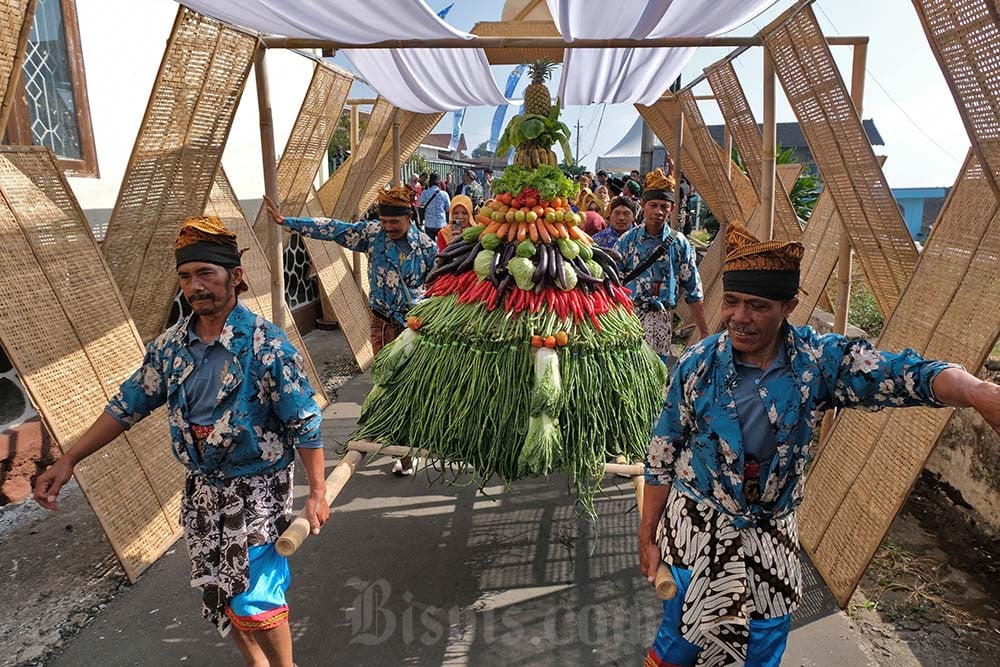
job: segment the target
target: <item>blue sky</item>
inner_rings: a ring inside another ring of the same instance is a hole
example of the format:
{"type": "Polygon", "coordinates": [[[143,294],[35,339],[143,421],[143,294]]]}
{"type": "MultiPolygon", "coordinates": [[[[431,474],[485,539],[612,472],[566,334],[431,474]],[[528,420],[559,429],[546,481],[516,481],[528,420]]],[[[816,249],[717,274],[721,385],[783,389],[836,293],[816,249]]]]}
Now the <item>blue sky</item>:
{"type": "MultiPolygon", "coordinates": [[[[892,188],[952,185],[970,142],[910,0],[820,0],[813,5],[825,34],[870,35],[863,117],[874,119],[887,145],[875,147],[877,153],[889,156],[884,169],[892,188]]],[[[596,105],[569,108],[564,112],[564,121],[574,129],[578,120],[581,126],[579,141],[581,161],[591,167],[598,156],[616,144],[639,115],[631,105],[596,105]]],[[[446,20],[459,29],[468,30],[478,21],[499,21],[503,0],[456,0],[446,20]]],[[[761,114],[761,49],[755,47],[736,59],[736,70],[759,121],[761,114]]],[[[471,147],[487,139],[494,108],[472,108],[467,111],[463,130],[471,147]]],[[[726,55],[730,49],[702,48],[681,76],[688,81],[699,75],[704,67],[726,55]]],[[[792,4],[792,0],[782,0],[765,13],[731,35],[751,35],[792,4]]],[[[842,72],[849,82],[851,62],[850,47],[832,48],[842,72]]],[[[779,87],[777,111],[778,122],[796,120],[779,87]]],[[[721,122],[721,115],[713,102],[701,102],[701,111],[708,123],[721,122]]],[[[502,88],[511,67],[494,67],[494,74],[502,88]]],[[[448,113],[436,131],[451,131],[452,116],[448,113]]],[[[451,0],[429,0],[430,6],[437,11],[449,4],[451,0]]],[[[356,94],[372,94],[363,84],[357,84],[356,94]]],[[[695,91],[701,95],[712,92],[704,83],[695,91]]],[[[344,57],[337,57],[339,64],[351,67],[344,57]]],[[[527,82],[522,80],[517,95],[527,82]]],[[[517,111],[509,109],[507,119],[517,111]]],[[[556,81],[551,87],[554,93],[558,86],[556,81]]]]}

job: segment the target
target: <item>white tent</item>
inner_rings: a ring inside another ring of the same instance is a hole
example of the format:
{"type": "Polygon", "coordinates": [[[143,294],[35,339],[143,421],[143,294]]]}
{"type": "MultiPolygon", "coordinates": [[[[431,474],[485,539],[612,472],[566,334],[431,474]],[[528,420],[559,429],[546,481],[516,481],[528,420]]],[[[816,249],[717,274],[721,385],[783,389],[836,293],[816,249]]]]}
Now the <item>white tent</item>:
{"type": "MultiPolygon", "coordinates": [[[[628,172],[640,168],[641,151],[642,117],[640,116],[618,143],[605,154],[597,158],[596,165],[596,170],[602,170],[612,173],[628,172]]],[[[654,136],[652,166],[664,166],[666,159],[666,152],[660,140],[654,136]]]]}

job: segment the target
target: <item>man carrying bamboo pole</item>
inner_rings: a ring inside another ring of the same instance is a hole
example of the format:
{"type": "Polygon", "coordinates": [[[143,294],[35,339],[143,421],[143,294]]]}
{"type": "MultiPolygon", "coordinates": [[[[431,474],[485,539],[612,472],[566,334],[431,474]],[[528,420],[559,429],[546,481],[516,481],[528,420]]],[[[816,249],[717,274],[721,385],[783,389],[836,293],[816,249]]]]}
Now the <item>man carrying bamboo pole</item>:
{"type": "MultiPolygon", "coordinates": [[[[411,221],[412,205],[409,191],[404,185],[380,191],[377,198],[379,220],[353,223],[327,218],[287,218],[282,216],[274,202],[265,196],[265,204],[273,221],[304,236],[335,242],[348,249],[368,254],[369,302],[372,346],[374,355],[403,332],[409,310],[423,297],[425,280],[433,265],[438,250],[434,240],[416,228],[411,221]]],[[[399,475],[412,475],[413,469],[411,457],[405,457],[395,463],[394,472],[399,475]]]]}
{"type": "Polygon", "coordinates": [[[808,327],[793,327],[785,320],[796,306],[802,245],[790,242],[758,242],[741,224],[732,222],[727,231],[722,314],[727,329],[694,345],[679,359],[647,454],[642,518],[639,533],[641,569],[651,583],[661,560],[670,566],[679,593],[664,603],[663,621],[646,661],[647,667],[699,665],[779,666],[789,631],[791,614],[802,596],[796,508],[801,501],[813,433],[825,409],[859,407],[875,410],[892,406],[974,407],[1000,433],[1000,388],[948,363],[924,359],[911,350],[894,353],[876,350],[868,341],[832,334],[821,336],[808,327]]]}
{"type": "Polygon", "coordinates": [[[673,359],[671,346],[673,313],[682,286],[686,294],[686,300],[702,337],[708,335],[708,326],[704,315],[702,283],[697,268],[695,251],[684,236],[671,229],[668,223],[674,204],[674,177],[665,176],[661,168],[647,174],[642,206],[643,218],[642,225],[624,233],[618,240],[616,247],[622,258],[623,281],[631,291],[636,310],[645,332],[645,340],[669,366],[673,359]]]}
{"type": "Polygon", "coordinates": [[[291,580],[287,560],[276,552],[274,543],[287,525],[291,511],[295,450],[304,464],[310,488],[305,510],[314,534],[329,516],[320,430],[321,415],[298,354],[280,329],[240,304],[237,296],[246,289],[235,234],[225,228],[217,217],[189,218],[182,226],[174,245],[180,288],[194,311],[149,344],[142,366],[125,382],[100,416],[66,454],[35,481],[34,498],[44,507],[56,511],[58,491],[71,477],[74,466],[167,402],[174,456],[188,468],[181,517],[192,566],[192,585],[203,590],[203,614],[225,635],[230,631],[248,666],[292,667],[292,646],[285,593],[291,580]]]}

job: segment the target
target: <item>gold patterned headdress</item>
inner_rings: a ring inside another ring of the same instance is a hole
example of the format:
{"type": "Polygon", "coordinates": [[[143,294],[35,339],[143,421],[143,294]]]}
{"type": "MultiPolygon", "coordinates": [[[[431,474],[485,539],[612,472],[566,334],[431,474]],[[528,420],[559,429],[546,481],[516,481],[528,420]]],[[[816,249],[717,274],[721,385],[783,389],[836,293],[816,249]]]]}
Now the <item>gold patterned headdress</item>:
{"type": "Polygon", "coordinates": [[[377,198],[377,202],[380,215],[387,216],[405,216],[411,214],[411,192],[405,185],[401,185],[389,189],[379,191],[377,198]]]}
{"type": "Polygon", "coordinates": [[[805,247],[801,243],[786,241],[761,241],[754,237],[744,225],[734,221],[729,224],[726,233],[726,253],[723,278],[725,290],[746,293],[774,300],[786,301],[795,297],[799,288],[799,270],[805,247]]]}
{"type": "MultiPolygon", "coordinates": [[[[187,218],[181,226],[174,244],[176,267],[189,262],[203,262],[217,265],[230,270],[241,265],[241,252],[238,248],[236,234],[224,226],[217,216],[197,216],[187,218]]],[[[242,279],[236,288],[238,294],[248,289],[247,284],[242,279]]]]}
{"type": "Polygon", "coordinates": [[[664,200],[674,202],[674,193],[675,181],[673,175],[665,175],[662,168],[658,168],[646,174],[642,198],[644,202],[652,200],[664,200]]]}

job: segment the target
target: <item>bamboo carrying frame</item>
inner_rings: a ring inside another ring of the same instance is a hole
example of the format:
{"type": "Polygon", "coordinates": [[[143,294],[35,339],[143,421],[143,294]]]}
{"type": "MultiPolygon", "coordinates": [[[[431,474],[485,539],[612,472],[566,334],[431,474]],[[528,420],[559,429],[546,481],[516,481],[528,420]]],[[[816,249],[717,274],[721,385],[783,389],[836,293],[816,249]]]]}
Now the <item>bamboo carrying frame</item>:
{"type": "MultiPolygon", "coordinates": [[[[0,339],[52,437],[63,452],[91,425],[124,380],[142,363],[144,347],[88,225],[51,152],[41,147],[0,148],[0,339]]],[[[74,473],[131,582],[177,538],[183,470],[171,454],[165,407],[77,466],[74,473]]]]}
{"type": "Polygon", "coordinates": [[[210,193],[238,103],[259,42],[256,38],[180,7],[102,245],[113,274],[143,339],[148,341],[164,330],[176,291],[174,282],[161,279],[165,273],[174,271],[173,241],[184,219],[202,214],[210,193]]]}

